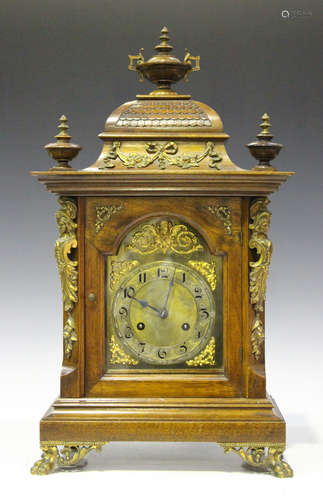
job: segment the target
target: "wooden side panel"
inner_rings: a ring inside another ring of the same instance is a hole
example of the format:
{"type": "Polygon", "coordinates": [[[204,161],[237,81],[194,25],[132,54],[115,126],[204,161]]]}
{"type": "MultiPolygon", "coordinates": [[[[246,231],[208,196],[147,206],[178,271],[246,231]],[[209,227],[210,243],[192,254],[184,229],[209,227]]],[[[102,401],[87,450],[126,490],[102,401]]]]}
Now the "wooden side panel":
{"type": "MultiPolygon", "coordinates": [[[[78,340],[73,347],[72,355],[69,360],[63,350],[63,364],[61,372],[60,387],[60,391],[61,397],[82,397],[84,394],[84,377],[85,373],[84,364],[84,333],[85,325],[84,316],[85,312],[84,293],[85,240],[84,234],[85,230],[85,200],[81,198],[74,198],[77,205],[77,247],[75,256],[78,263],[78,301],[75,306],[73,313],[78,340]]],[[[64,311],[63,327],[67,318],[67,315],[64,311]]]]}

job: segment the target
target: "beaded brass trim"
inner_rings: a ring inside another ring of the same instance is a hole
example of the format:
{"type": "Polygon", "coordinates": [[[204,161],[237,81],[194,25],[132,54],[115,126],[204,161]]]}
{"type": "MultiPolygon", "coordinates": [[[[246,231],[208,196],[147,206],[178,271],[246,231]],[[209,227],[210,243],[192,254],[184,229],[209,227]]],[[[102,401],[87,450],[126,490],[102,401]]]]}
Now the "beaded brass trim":
{"type": "Polygon", "coordinates": [[[63,296],[64,309],[68,315],[63,329],[64,351],[66,358],[70,359],[72,355],[74,343],[77,342],[77,337],[73,313],[75,305],[78,300],[78,271],[77,269],[78,263],[72,254],[72,250],[77,248],[77,240],[76,238],[77,224],[75,220],[77,216],[77,205],[73,199],[65,197],[60,197],[58,201],[62,207],[56,212],[56,216],[59,233],[59,237],[56,242],[54,250],[60,277],[63,296]]]}
{"type": "Polygon", "coordinates": [[[151,142],[145,144],[146,153],[122,153],[120,149],[121,147],[121,142],[115,141],[106,155],[104,159],[104,165],[98,168],[101,170],[115,168],[116,166],[115,160],[119,159],[124,167],[131,169],[141,169],[146,168],[156,162],[158,167],[163,170],[170,166],[184,169],[197,168],[202,160],[209,156],[209,168],[219,169],[218,165],[222,160],[222,156],[216,152],[214,143],[210,142],[207,143],[204,150],[201,154],[178,154],[178,145],[174,142],[161,143],[151,142]]]}

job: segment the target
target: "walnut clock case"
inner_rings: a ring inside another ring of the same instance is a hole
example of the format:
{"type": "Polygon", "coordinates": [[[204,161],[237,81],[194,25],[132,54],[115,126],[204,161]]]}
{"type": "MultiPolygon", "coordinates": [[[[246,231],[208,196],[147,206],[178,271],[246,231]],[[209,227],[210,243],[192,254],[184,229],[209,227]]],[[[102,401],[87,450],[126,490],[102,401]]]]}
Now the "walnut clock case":
{"type": "Polygon", "coordinates": [[[81,148],[70,142],[66,116],[61,116],[57,141],[45,147],[58,164],[48,171],[31,173],[52,192],[59,195],[60,207],[56,214],[59,232],[55,252],[62,285],[64,312],[63,338],[64,352],[60,394],[40,422],[41,457],[30,470],[35,474],[47,474],[56,469],[81,465],[86,454],[110,441],[210,441],[222,445],[225,452],[234,451],[248,464],[281,477],[292,477],[292,470],[282,457],[285,446],[285,422],[274,401],[267,393],[264,360],[264,309],[266,282],[273,247],[267,236],[271,215],[267,207],[268,198],[293,172],[279,172],[269,164],[283,146],[272,141],[269,118],[265,113],[256,141],[247,145],[258,164],[250,171],[242,170],[230,160],[225,148],[226,135],[219,116],[213,109],[171,89],[171,85],[199,68],[199,58],[186,53],[183,62],[171,55],[167,28],[163,28],[155,56],[146,61],[141,53],[130,57],[129,68],[157,85],[157,90],[120,106],[107,119],[104,132],[99,136],[104,142],[102,153],[94,164],[78,172],[68,165],[81,148]]]}

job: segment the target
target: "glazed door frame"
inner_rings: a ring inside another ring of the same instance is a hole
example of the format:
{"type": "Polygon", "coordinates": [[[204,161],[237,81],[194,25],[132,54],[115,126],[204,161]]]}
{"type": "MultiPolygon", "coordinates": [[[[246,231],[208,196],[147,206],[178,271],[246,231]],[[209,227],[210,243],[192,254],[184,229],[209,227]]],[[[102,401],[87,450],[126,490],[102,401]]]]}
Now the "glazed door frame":
{"type": "Polygon", "coordinates": [[[242,361],[242,298],[243,294],[242,257],[242,199],[238,197],[172,197],[139,197],[89,197],[85,199],[85,351],[85,396],[107,398],[192,397],[241,397],[242,361]],[[190,371],[183,373],[171,373],[152,368],[152,373],[142,373],[129,371],[125,373],[106,373],[105,364],[105,353],[106,331],[105,311],[106,305],[105,295],[106,255],[116,255],[120,243],[127,232],[136,225],[146,219],[160,216],[176,217],[189,224],[203,236],[212,254],[223,255],[223,353],[224,369],[222,374],[214,370],[190,371]],[[211,212],[210,207],[228,207],[230,215],[228,220],[230,227],[224,224],[224,219],[211,212]],[[117,207],[102,225],[97,209],[104,206],[117,207]]]}

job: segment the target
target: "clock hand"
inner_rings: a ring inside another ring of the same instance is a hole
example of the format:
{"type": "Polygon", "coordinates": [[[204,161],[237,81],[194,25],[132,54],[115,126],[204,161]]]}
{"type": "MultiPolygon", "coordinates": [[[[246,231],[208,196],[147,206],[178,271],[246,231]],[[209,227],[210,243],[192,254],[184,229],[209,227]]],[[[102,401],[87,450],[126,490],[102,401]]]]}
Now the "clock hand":
{"type": "Polygon", "coordinates": [[[175,275],[175,271],[174,271],[169,287],[167,295],[164,306],[160,313],[162,318],[165,319],[168,315],[167,306],[169,298],[171,294],[172,289],[174,285],[175,275]]]}
{"type": "Polygon", "coordinates": [[[155,311],[160,315],[161,315],[162,311],[159,309],[153,306],[152,306],[146,301],[135,298],[137,297],[132,297],[132,299],[138,302],[141,306],[145,308],[147,307],[155,311]]]}

